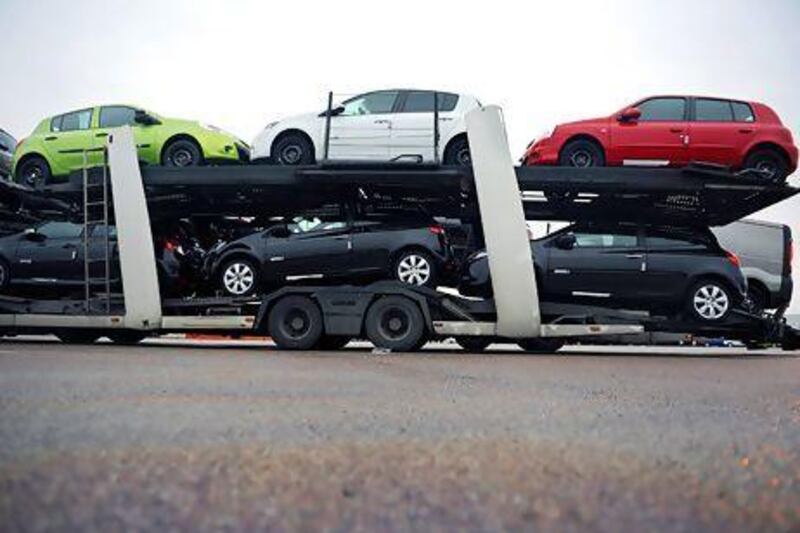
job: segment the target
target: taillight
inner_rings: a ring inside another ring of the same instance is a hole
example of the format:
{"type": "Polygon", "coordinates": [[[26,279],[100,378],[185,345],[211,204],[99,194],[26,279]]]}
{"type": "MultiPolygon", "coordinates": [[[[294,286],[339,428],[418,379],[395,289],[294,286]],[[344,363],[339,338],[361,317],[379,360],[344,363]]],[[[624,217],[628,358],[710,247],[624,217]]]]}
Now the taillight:
{"type": "Polygon", "coordinates": [[[442,226],[434,225],[429,227],[429,231],[433,234],[438,235],[445,235],[445,230],[442,226]]]}
{"type": "Polygon", "coordinates": [[[735,267],[740,268],[741,266],[741,262],[739,258],[735,253],[728,251],[726,251],[726,255],[728,259],[735,267]]]}
{"type": "Polygon", "coordinates": [[[173,242],[169,240],[166,240],[164,244],[164,249],[171,252],[177,248],[177,245],[173,242]]]}

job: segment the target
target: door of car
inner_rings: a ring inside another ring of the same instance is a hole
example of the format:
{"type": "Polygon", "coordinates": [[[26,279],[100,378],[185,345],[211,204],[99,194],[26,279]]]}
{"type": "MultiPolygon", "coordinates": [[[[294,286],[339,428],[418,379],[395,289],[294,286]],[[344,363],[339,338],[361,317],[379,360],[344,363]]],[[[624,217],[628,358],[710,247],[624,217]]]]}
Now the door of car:
{"type": "MultiPolygon", "coordinates": [[[[91,129],[93,113],[93,109],[84,109],[53,118],[51,122],[51,131],[44,135],[43,140],[44,149],[48,158],[52,162],[56,172],[60,171],[71,172],[84,167],[84,152],[92,149],[94,145],[93,134],[91,129]]],[[[91,156],[91,152],[87,152],[87,158],[91,156]]]]}
{"type": "MultiPolygon", "coordinates": [[[[399,107],[399,112],[392,118],[390,158],[396,158],[420,156],[426,161],[434,160],[434,103],[435,97],[433,91],[405,91],[402,96],[402,101],[399,107]]],[[[437,93],[436,99],[438,100],[440,138],[448,138],[456,118],[454,111],[458,101],[458,95],[450,93],[437,93]]]]}
{"type": "Polygon", "coordinates": [[[390,144],[392,123],[400,91],[378,91],[360,95],[345,101],[343,105],[343,111],[331,119],[330,144],[329,157],[333,159],[378,160],[388,160],[390,156],[390,144]]]}
{"type": "Polygon", "coordinates": [[[713,245],[715,239],[707,229],[694,230],[669,227],[647,227],[645,234],[645,242],[648,260],[646,273],[640,286],[642,298],[669,301],[680,299],[688,288],[689,277],[702,257],[710,254],[709,247],[713,245]]]}
{"type": "Polygon", "coordinates": [[[352,247],[351,227],[345,210],[339,205],[333,205],[292,217],[288,221],[285,227],[289,232],[269,230],[265,233],[265,252],[263,264],[266,279],[294,281],[302,279],[319,279],[343,276],[349,272],[352,247]]]}
{"type": "MultiPolygon", "coordinates": [[[[353,225],[353,267],[356,272],[365,273],[385,272],[391,269],[391,253],[398,248],[398,238],[403,236],[399,233],[413,227],[413,223],[410,218],[404,219],[396,215],[376,211],[369,206],[356,206],[353,225]]],[[[416,216],[423,216],[420,212],[416,216]]]]}
{"type": "Polygon", "coordinates": [[[83,282],[82,241],[82,225],[65,222],[51,222],[39,226],[34,233],[23,235],[17,248],[16,256],[12,270],[12,278],[27,284],[45,285],[49,284],[70,285],[83,282]]]}
{"type": "Polygon", "coordinates": [[[647,258],[641,245],[637,225],[621,225],[607,228],[601,227],[576,228],[555,234],[549,241],[545,276],[542,285],[544,294],[561,301],[575,301],[601,304],[608,301],[626,301],[636,297],[638,286],[644,273],[647,258]],[[572,246],[563,246],[559,244],[560,237],[571,234],[574,238],[572,246]]]}
{"type": "Polygon", "coordinates": [[[697,162],[707,162],[731,166],[738,164],[745,149],[756,133],[752,123],[754,116],[748,104],[719,99],[705,98],[697,98],[693,100],[694,106],[693,120],[690,125],[689,160],[697,162]],[[735,115],[742,121],[737,121],[735,115]]]}
{"type": "Polygon", "coordinates": [[[127,125],[132,127],[137,148],[139,159],[150,162],[159,160],[158,148],[155,138],[153,126],[145,126],[135,122],[136,109],[132,107],[115,105],[117,106],[104,106],[99,109],[98,124],[93,133],[94,150],[93,155],[96,166],[103,163],[103,149],[106,145],[110,129],[127,125]]]}
{"type": "Polygon", "coordinates": [[[612,161],[620,161],[626,165],[644,165],[648,166],[681,165],[688,161],[688,100],[682,97],[656,97],[635,104],[642,114],[638,119],[616,121],[611,123],[610,151],[607,158],[612,161]]]}

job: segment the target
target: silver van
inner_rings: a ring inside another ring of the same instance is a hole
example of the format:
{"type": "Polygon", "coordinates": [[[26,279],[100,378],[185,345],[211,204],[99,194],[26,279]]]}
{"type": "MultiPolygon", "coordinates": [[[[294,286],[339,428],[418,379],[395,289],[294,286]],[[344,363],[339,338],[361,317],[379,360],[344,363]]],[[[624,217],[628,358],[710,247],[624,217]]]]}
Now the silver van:
{"type": "Polygon", "coordinates": [[[712,229],[723,248],[735,253],[740,257],[743,272],[748,281],[748,292],[751,300],[758,309],[776,309],[788,305],[791,299],[793,284],[791,273],[792,251],[792,237],[790,227],[786,225],[749,219],[744,219],[722,227],[712,229]]]}

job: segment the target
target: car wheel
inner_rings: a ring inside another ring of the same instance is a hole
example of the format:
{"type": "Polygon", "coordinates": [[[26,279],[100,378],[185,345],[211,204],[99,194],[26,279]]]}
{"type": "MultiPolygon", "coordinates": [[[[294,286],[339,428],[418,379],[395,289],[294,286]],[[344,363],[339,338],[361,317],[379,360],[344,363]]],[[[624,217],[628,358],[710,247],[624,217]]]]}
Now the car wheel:
{"type": "Polygon", "coordinates": [[[274,160],[277,164],[284,165],[302,165],[314,163],[313,147],[306,137],[296,134],[289,134],[280,138],[275,144],[272,151],[274,160]]]}
{"type": "Polygon", "coordinates": [[[317,349],[322,350],[339,350],[345,347],[353,338],[346,336],[334,336],[324,335],[319,341],[316,346],[317,349]]]}
{"type": "Polygon", "coordinates": [[[144,332],[133,330],[124,330],[122,331],[116,331],[107,335],[110,340],[115,344],[129,346],[138,344],[148,336],[148,334],[144,332]]]}
{"type": "Polygon", "coordinates": [[[259,288],[258,270],[253,261],[241,258],[243,259],[234,259],[228,262],[220,269],[219,282],[222,289],[228,296],[244,297],[253,295],[259,288]]]}
{"type": "Polygon", "coordinates": [[[47,184],[51,176],[51,171],[48,162],[39,156],[27,158],[18,168],[16,174],[17,182],[32,188],[40,189],[47,184]]]}
{"type": "Polygon", "coordinates": [[[770,149],[757,150],[748,156],[744,164],[744,168],[757,170],[765,179],[771,181],[785,181],[788,173],[788,167],[785,159],[781,154],[774,150],[770,149]]]}
{"type": "Polygon", "coordinates": [[[395,279],[403,283],[416,286],[436,287],[437,280],[436,272],[436,268],[431,255],[426,252],[419,250],[409,250],[400,254],[395,262],[393,271],[395,279]]]}
{"type": "Polygon", "coordinates": [[[444,155],[443,161],[445,165],[454,165],[468,167],[472,165],[471,159],[471,155],[468,142],[466,138],[462,137],[452,142],[448,147],[444,155]]]}
{"type": "Polygon", "coordinates": [[[565,344],[563,340],[548,338],[532,338],[519,340],[517,343],[520,348],[529,353],[542,354],[553,354],[562,348],[565,344]]]}
{"type": "Polygon", "coordinates": [[[584,139],[579,139],[570,142],[563,148],[559,157],[559,165],[583,168],[601,166],[605,166],[605,158],[602,149],[594,142],[584,139]]]}
{"type": "Polygon", "coordinates": [[[92,344],[98,340],[101,335],[91,330],[67,330],[56,333],[56,335],[61,342],[68,344],[92,344]]]}
{"type": "Polygon", "coordinates": [[[196,142],[186,139],[179,139],[169,143],[164,150],[162,160],[164,166],[179,167],[188,167],[201,165],[203,162],[201,149],[196,142]]]}
{"type": "Polygon", "coordinates": [[[8,263],[1,259],[0,260],[0,292],[4,293],[10,284],[10,269],[8,263]]]}
{"type": "Polygon", "coordinates": [[[269,333],[276,344],[280,349],[297,350],[309,350],[317,346],[323,335],[323,322],[321,313],[316,303],[304,296],[287,296],[277,302],[270,313],[268,323],[269,333]]]}
{"type": "Polygon", "coordinates": [[[472,336],[468,336],[466,337],[456,337],[455,340],[458,345],[465,351],[473,353],[482,353],[488,346],[492,344],[491,340],[485,338],[472,336]]]}
{"type": "Polygon", "coordinates": [[[702,280],[694,285],[689,293],[688,308],[693,317],[701,322],[719,322],[727,317],[733,305],[733,300],[731,292],[723,283],[713,280],[702,280]]]}
{"type": "Polygon", "coordinates": [[[388,296],[376,300],[367,311],[365,322],[365,328],[367,337],[376,347],[399,352],[407,352],[417,350],[426,343],[426,329],[422,313],[417,305],[410,299],[400,296],[388,296]]]}

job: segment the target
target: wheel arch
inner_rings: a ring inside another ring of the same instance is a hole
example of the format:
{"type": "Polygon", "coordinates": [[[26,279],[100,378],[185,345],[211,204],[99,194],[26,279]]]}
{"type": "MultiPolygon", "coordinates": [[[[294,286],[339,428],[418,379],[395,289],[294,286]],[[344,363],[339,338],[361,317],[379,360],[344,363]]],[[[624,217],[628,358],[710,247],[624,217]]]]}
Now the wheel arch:
{"type": "Polygon", "coordinates": [[[763,150],[769,150],[774,151],[779,154],[788,166],[791,160],[789,155],[783,147],[776,143],[771,141],[761,141],[756,143],[747,150],[744,157],[741,162],[741,165],[744,165],[748,158],[758,151],[763,150]]]}
{"type": "Polygon", "coordinates": [[[449,152],[455,144],[461,140],[465,140],[468,144],[468,137],[466,131],[462,131],[457,133],[451,137],[447,142],[443,151],[442,150],[442,155],[443,159],[449,152]]]}
{"type": "Polygon", "coordinates": [[[559,159],[560,159],[565,148],[572,142],[580,140],[584,140],[593,143],[601,152],[607,163],[608,159],[608,154],[603,144],[595,135],[583,132],[571,135],[564,141],[559,149],[559,159]]]}
{"type": "Polygon", "coordinates": [[[164,158],[167,148],[173,143],[180,140],[185,140],[194,143],[198,148],[203,159],[205,159],[206,154],[204,152],[203,146],[198,139],[190,134],[181,132],[173,135],[167,138],[162,144],[159,153],[159,161],[163,166],[165,163],[164,158]]]}
{"type": "Polygon", "coordinates": [[[311,136],[305,131],[299,128],[291,127],[282,131],[275,136],[270,145],[270,158],[275,158],[275,147],[280,140],[290,135],[297,135],[301,136],[307,140],[312,148],[312,157],[317,161],[317,153],[320,147],[318,147],[311,136]]]}

